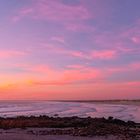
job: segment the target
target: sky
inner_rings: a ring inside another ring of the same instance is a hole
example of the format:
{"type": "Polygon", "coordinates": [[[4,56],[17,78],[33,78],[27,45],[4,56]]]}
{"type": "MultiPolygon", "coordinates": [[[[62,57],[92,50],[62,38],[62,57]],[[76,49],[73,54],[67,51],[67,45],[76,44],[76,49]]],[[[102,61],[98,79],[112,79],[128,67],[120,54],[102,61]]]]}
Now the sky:
{"type": "Polygon", "coordinates": [[[26,99],[47,100],[95,100],[118,99],[140,99],[140,0],[0,0],[0,100],[22,100],[26,99]]]}

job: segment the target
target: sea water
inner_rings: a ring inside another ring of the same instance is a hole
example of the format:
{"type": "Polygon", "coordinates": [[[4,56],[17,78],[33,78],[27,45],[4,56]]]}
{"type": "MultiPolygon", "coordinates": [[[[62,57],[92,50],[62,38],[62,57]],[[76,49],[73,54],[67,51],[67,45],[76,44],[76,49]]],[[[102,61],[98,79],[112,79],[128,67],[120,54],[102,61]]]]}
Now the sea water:
{"type": "Polygon", "coordinates": [[[140,107],[139,105],[129,104],[126,105],[122,104],[101,103],[89,102],[68,102],[50,101],[0,101],[0,117],[14,117],[23,115],[26,116],[30,116],[32,115],[37,116],[42,115],[55,116],[56,114],[61,117],[69,117],[73,116],[86,117],[90,116],[91,117],[104,117],[106,118],[110,116],[127,121],[129,120],[133,121],[140,122],[140,107]]]}

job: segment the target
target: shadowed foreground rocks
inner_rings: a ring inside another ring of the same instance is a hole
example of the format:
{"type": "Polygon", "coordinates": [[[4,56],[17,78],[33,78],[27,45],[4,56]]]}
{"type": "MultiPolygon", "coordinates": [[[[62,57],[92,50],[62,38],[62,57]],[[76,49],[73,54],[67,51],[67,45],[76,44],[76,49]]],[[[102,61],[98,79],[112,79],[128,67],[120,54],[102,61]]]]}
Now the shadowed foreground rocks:
{"type": "Polygon", "coordinates": [[[102,118],[93,118],[89,117],[85,118],[73,117],[62,117],[64,118],[56,117],[41,116],[37,117],[33,116],[28,117],[20,116],[21,117],[11,118],[0,118],[0,128],[3,129],[7,129],[20,128],[24,129],[29,128],[52,128],[50,129],[37,130],[32,130],[28,131],[29,134],[40,135],[63,135],[82,136],[90,136],[88,137],[97,136],[103,136],[110,135],[119,136],[127,140],[131,139],[134,140],[140,140],[140,124],[135,122],[131,121],[126,122],[118,119],[114,119],[113,117],[109,117],[108,119],[102,118]]]}

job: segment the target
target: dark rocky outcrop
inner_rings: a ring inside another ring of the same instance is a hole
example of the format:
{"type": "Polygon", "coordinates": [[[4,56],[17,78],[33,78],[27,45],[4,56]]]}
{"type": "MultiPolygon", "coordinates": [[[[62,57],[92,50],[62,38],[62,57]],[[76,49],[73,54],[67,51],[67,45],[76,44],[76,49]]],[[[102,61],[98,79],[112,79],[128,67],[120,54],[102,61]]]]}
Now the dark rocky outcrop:
{"type": "Polygon", "coordinates": [[[21,117],[11,118],[0,118],[0,128],[3,129],[20,128],[24,129],[28,127],[29,128],[30,127],[35,128],[33,127],[42,128],[54,128],[54,129],[36,132],[37,131],[29,131],[29,133],[43,135],[64,135],[85,136],[99,136],[112,135],[119,136],[123,137],[127,139],[140,140],[140,124],[130,121],[126,122],[118,119],[114,119],[113,117],[109,117],[108,119],[102,118],[93,118],[89,117],[85,118],[80,118],[75,116],[73,117],[63,117],[63,118],[56,116],[55,117],[41,116],[37,117],[33,116],[28,117],[20,116],[21,117]]]}

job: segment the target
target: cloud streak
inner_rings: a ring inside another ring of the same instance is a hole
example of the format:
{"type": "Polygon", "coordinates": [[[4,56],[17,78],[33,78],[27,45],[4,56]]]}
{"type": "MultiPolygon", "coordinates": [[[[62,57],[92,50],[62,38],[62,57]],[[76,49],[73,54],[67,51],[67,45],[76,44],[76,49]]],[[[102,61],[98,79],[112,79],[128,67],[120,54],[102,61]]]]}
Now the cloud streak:
{"type": "Polygon", "coordinates": [[[17,16],[17,19],[19,19],[23,18],[27,16],[31,16],[31,18],[36,19],[50,20],[57,21],[61,21],[65,22],[74,21],[75,23],[75,19],[77,21],[81,20],[85,20],[91,18],[91,16],[87,9],[84,6],[80,5],[75,5],[75,6],[64,4],[62,1],[58,0],[50,1],[52,0],[36,0],[28,7],[20,9],[20,10],[17,16]]]}
{"type": "Polygon", "coordinates": [[[0,58],[10,58],[21,57],[27,55],[27,53],[22,51],[12,50],[0,50],[0,58]]]}

